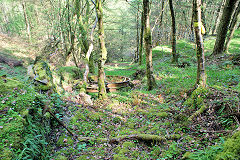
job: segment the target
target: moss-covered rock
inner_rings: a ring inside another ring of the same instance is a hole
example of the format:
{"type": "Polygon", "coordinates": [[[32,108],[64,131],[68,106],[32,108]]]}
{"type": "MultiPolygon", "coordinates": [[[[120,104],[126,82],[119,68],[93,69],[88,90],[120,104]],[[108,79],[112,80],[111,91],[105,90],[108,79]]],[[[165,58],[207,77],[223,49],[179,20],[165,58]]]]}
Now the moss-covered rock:
{"type": "Polygon", "coordinates": [[[45,61],[39,60],[41,61],[37,61],[34,65],[33,67],[34,75],[35,75],[34,78],[36,86],[37,89],[45,91],[47,90],[51,90],[51,89],[55,91],[56,87],[55,89],[55,86],[53,82],[53,79],[52,72],[49,65],[45,61]]]}

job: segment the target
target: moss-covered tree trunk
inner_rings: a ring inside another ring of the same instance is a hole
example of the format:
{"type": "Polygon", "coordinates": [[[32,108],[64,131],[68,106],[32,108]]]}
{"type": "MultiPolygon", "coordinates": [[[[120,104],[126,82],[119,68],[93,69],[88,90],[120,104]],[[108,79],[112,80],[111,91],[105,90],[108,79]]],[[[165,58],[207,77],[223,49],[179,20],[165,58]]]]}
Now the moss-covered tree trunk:
{"type": "Polygon", "coordinates": [[[143,55],[143,40],[144,26],[144,18],[143,13],[142,11],[141,18],[141,24],[140,37],[139,52],[139,65],[142,65],[142,61],[143,57],[142,59],[143,55]]]}
{"type": "MultiPolygon", "coordinates": [[[[136,32],[137,30],[136,40],[137,44],[136,51],[134,59],[136,60],[133,60],[137,63],[139,60],[139,13],[137,10],[136,19],[136,32]]],[[[138,5],[138,11],[139,9],[139,3],[138,5]]]]}
{"type": "Polygon", "coordinates": [[[237,28],[237,23],[239,19],[240,7],[240,2],[239,2],[237,7],[236,8],[236,9],[233,16],[229,30],[229,31],[226,41],[224,48],[224,53],[226,50],[227,52],[230,44],[230,42],[233,36],[234,32],[237,28]]]}
{"type": "Polygon", "coordinates": [[[222,16],[220,22],[220,23],[217,29],[217,36],[214,48],[212,55],[215,55],[222,54],[224,47],[224,45],[226,37],[228,30],[229,25],[233,11],[234,11],[235,5],[237,2],[237,0],[227,0],[224,7],[222,16]]]}
{"type": "Polygon", "coordinates": [[[103,17],[103,12],[101,0],[96,0],[96,9],[98,20],[98,30],[99,38],[100,50],[100,54],[98,62],[98,97],[101,99],[105,99],[107,97],[106,93],[105,80],[104,65],[107,58],[107,50],[105,46],[104,34],[103,17]]]}
{"type": "Polygon", "coordinates": [[[172,0],[169,0],[170,12],[171,12],[172,24],[172,57],[173,55],[172,60],[173,63],[178,63],[178,56],[176,52],[176,24],[174,11],[173,7],[173,3],[172,0]]]}
{"type": "Polygon", "coordinates": [[[201,86],[201,87],[205,87],[206,86],[206,82],[205,65],[204,49],[203,42],[203,38],[201,32],[202,23],[201,20],[201,0],[193,0],[193,19],[196,41],[197,49],[196,47],[197,63],[198,67],[197,68],[197,79],[195,88],[196,87],[201,86]]]}
{"type": "Polygon", "coordinates": [[[152,90],[156,84],[153,74],[152,54],[152,35],[150,25],[150,4],[149,0],[143,0],[143,6],[144,24],[144,32],[145,30],[144,37],[145,42],[146,58],[146,68],[147,80],[148,90],[152,90]]]}

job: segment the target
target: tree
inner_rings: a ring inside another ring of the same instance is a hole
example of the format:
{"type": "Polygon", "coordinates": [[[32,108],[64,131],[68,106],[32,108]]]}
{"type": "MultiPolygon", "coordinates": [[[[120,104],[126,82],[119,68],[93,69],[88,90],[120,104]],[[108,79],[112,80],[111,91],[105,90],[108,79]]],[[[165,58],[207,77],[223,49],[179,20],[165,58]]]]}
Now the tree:
{"type": "Polygon", "coordinates": [[[22,0],[22,5],[24,16],[26,27],[28,38],[29,41],[31,41],[31,29],[30,24],[27,13],[26,8],[25,2],[26,1],[22,0]]]}
{"type": "Polygon", "coordinates": [[[142,63],[142,59],[143,55],[142,57],[143,53],[142,55],[143,51],[143,41],[144,27],[144,16],[142,11],[141,18],[141,24],[140,37],[139,52],[139,65],[143,64],[142,63]]]}
{"type": "Polygon", "coordinates": [[[222,54],[224,47],[224,45],[230,22],[233,11],[234,11],[235,5],[237,2],[237,0],[227,0],[224,7],[222,16],[220,22],[220,23],[217,29],[217,35],[215,44],[214,49],[212,55],[215,55],[222,54]]]}
{"type": "Polygon", "coordinates": [[[150,4],[149,0],[143,0],[143,12],[144,20],[144,32],[145,30],[144,37],[145,42],[146,58],[146,68],[147,80],[148,90],[152,90],[156,84],[153,74],[152,54],[152,35],[150,25],[150,4]]]}
{"type": "Polygon", "coordinates": [[[226,42],[224,48],[224,53],[226,50],[227,52],[230,44],[230,42],[233,36],[234,32],[235,31],[237,27],[237,23],[239,19],[240,7],[240,2],[239,2],[237,7],[236,8],[236,9],[233,16],[230,27],[229,26],[229,31],[226,42]]]}
{"type": "Polygon", "coordinates": [[[201,19],[201,0],[193,0],[193,22],[194,24],[195,36],[197,48],[196,47],[197,63],[198,67],[197,68],[197,78],[195,87],[202,86],[200,87],[205,87],[206,85],[206,80],[205,65],[204,48],[203,43],[203,39],[201,31],[202,24],[201,19]]]}
{"type": "Polygon", "coordinates": [[[169,0],[169,5],[171,14],[172,22],[172,57],[173,55],[172,60],[173,63],[178,63],[178,56],[176,52],[176,24],[175,17],[174,13],[173,4],[172,0],[169,0]]]}
{"type": "Polygon", "coordinates": [[[96,0],[96,9],[98,20],[98,30],[99,40],[100,50],[100,54],[98,62],[98,97],[101,99],[105,99],[107,97],[106,94],[105,80],[104,67],[105,62],[107,58],[107,50],[105,46],[104,33],[103,19],[103,15],[102,0],[96,0]]]}

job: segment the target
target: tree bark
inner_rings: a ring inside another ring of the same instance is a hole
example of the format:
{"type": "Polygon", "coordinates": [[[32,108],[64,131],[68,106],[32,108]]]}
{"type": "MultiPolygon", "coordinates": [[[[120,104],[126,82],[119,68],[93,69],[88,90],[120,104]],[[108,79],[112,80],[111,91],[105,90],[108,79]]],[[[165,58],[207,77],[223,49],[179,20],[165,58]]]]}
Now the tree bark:
{"type": "Polygon", "coordinates": [[[150,25],[150,4],[149,0],[143,0],[143,6],[144,24],[144,32],[145,30],[144,38],[145,42],[146,58],[146,68],[147,80],[148,90],[152,90],[156,84],[153,74],[152,54],[152,35],[150,25]]]}
{"type": "Polygon", "coordinates": [[[141,18],[141,26],[140,37],[139,52],[139,65],[142,65],[142,61],[143,49],[143,41],[144,27],[144,16],[142,11],[141,18]]]}
{"type": "MultiPolygon", "coordinates": [[[[137,10],[136,21],[136,29],[137,33],[136,38],[137,45],[136,49],[135,58],[134,58],[136,63],[137,61],[138,63],[139,57],[139,13],[137,10]]],[[[139,9],[139,3],[138,5],[138,11],[139,9]]]]}
{"type": "Polygon", "coordinates": [[[240,7],[240,2],[239,2],[237,7],[234,13],[231,23],[228,35],[226,41],[225,45],[224,46],[224,51],[223,49],[224,53],[226,51],[228,51],[231,39],[232,39],[234,32],[237,28],[237,23],[239,19],[240,7]]]}
{"type": "Polygon", "coordinates": [[[103,17],[103,13],[102,4],[101,0],[96,0],[96,9],[98,20],[98,32],[99,36],[100,50],[101,50],[100,55],[98,62],[98,97],[101,99],[105,99],[107,98],[106,91],[105,82],[104,65],[107,58],[107,50],[105,46],[104,34],[103,17]]]}
{"type": "Polygon", "coordinates": [[[195,86],[196,89],[199,86],[204,87],[206,86],[206,82],[205,65],[204,48],[203,44],[203,40],[201,32],[201,25],[202,27],[201,18],[201,0],[193,0],[193,23],[195,32],[195,36],[197,48],[196,47],[197,63],[198,67],[197,68],[197,78],[195,86]]]}
{"type": "Polygon", "coordinates": [[[216,21],[213,27],[212,32],[212,34],[213,36],[216,32],[216,30],[219,24],[221,15],[222,15],[222,11],[226,0],[222,0],[222,1],[217,10],[217,14],[216,21]]]}
{"type": "Polygon", "coordinates": [[[217,30],[217,36],[214,48],[212,55],[215,55],[222,54],[224,47],[224,45],[228,29],[232,14],[234,10],[237,0],[227,0],[225,5],[224,8],[223,13],[221,18],[220,23],[217,30]]]}
{"type": "Polygon", "coordinates": [[[178,63],[178,56],[176,52],[176,24],[175,17],[174,13],[173,4],[172,0],[169,0],[169,5],[171,14],[172,22],[172,57],[173,55],[172,60],[173,63],[178,63]]]}

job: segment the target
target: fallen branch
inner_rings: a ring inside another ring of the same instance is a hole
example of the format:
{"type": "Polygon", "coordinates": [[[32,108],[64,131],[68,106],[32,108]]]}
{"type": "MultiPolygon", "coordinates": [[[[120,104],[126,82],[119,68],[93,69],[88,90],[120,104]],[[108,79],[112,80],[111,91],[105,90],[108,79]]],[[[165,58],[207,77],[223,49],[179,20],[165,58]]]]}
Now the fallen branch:
{"type": "Polygon", "coordinates": [[[214,131],[200,130],[200,132],[205,133],[232,133],[234,131],[230,130],[224,130],[214,131]]]}
{"type": "Polygon", "coordinates": [[[45,107],[43,110],[43,116],[46,112],[51,113],[49,114],[53,116],[56,121],[57,119],[57,122],[65,128],[71,135],[71,136],[75,137],[75,136],[70,129],[66,127],[64,123],[56,117],[54,113],[51,111],[49,107],[45,107]]]}

